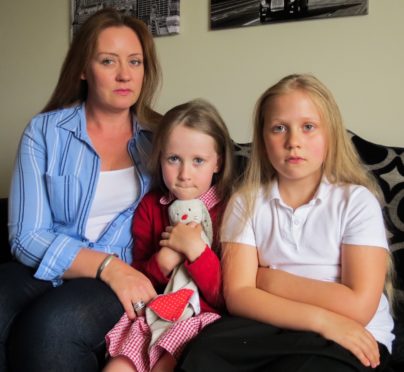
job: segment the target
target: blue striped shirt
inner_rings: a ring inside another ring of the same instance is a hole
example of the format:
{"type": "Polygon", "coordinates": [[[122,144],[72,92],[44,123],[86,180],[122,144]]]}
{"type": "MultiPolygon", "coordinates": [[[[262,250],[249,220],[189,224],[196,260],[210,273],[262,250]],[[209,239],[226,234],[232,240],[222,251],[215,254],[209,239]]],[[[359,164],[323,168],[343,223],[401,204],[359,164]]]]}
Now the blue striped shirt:
{"type": "Polygon", "coordinates": [[[20,143],[13,174],[9,204],[9,232],[12,253],[17,260],[28,266],[36,268],[35,278],[52,281],[54,287],[62,283],[62,275],[71,265],[80,249],[84,247],[107,253],[115,253],[126,262],[132,262],[132,242],[131,225],[134,211],[142,196],[149,190],[150,176],[147,170],[147,164],[151,148],[151,133],[141,128],[134,116],[133,123],[133,136],[128,145],[128,150],[133,160],[139,182],[139,195],[133,204],[127,209],[122,211],[107,227],[95,243],[85,238],[85,229],[95,192],[100,171],[101,161],[90,141],[86,127],[85,108],[83,104],[78,106],[40,114],[34,117],[24,131],[20,143]]]}

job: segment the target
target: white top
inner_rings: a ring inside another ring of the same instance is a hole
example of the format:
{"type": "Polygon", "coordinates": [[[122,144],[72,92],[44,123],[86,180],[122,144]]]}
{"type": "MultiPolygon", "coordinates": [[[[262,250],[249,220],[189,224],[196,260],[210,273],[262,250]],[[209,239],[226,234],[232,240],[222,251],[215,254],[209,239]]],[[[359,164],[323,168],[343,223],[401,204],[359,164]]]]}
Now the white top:
{"type": "MultiPolygon", "coordinates": [[[[364,187],[356,185],[342,186],[331,184],[324,180],[320,185],[316,194],[310,202],[294,210],[283,202],[276,181],[266,197],[262,189],[259,194],[251,217],[244,221],[245,211],[244,203],[239,196],[235,201],[232,212],[222,229],[221,238],[222,242],[234,242],[249,245],[258,250],[259,264],[264,267],[269,267],[305,277],[319,280],[339,282],[341,269],[340,260],[341,244],[347,244],[388,248],[382,213],[379,203],[372,193],[364,187]],[[246,222],[240,229],[241,221],[246,222]]],[[[377,341],[382,342],[391,352],[393,322],[386,297],[382,295],[377,312],[366,328],[373,334],[377,341]]]]}
{"type": "Polygon", "coordinates": [[[96,190],[86,227],[85,236],[91,241],[97,241],[101,234],[110,222],[123,210],[127,209],[134,201],[139,191],[139,187],[136,180],[134,166],[128,168],[110,171],[104,171],[100,173],[96,190]]]}

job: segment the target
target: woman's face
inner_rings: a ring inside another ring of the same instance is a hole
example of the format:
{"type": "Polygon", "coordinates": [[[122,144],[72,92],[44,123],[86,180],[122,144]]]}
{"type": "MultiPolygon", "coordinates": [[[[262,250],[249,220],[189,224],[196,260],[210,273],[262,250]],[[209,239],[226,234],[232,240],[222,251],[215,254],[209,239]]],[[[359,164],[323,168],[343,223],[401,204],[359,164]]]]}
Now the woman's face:
{"type": "Polygon", "coordinates": [[[137,100],[141,92],[144,75],[144,59],[142,46],[136,33],[129,27],[124,26],[122,27],[110,27],[105,29],[100,33],[95,51],[88,68],[82,74],[81,78],[87,81],[88,87],[87,105],[99,110],[118,112],[124,110],[128,110],[137,100]]]}

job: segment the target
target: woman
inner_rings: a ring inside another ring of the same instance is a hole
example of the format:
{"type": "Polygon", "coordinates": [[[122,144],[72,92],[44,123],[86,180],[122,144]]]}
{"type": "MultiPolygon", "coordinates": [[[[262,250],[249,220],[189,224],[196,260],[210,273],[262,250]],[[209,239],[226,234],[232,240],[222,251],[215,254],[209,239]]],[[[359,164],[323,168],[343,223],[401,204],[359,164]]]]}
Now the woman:
{"type": "Polygon", "coordinates": [[[159,81],[160,73],[153,39],[146,26],[139,20],[123,15],[112,9],[104,9],[90,17],[83,25],[74,39],[64,62],[55,91],[42,113],[34,117],[23,133],[16,161],[11,188],[9,226],[11,246],[15,261],[2,266],[0,270],[0,326],[1,332],[0,370],[33,371],[97,371],[105,356],[104,336],[119,319],[124,310],[132,320],[136,317],[133,304],[150,299],[156,295],[152,285],[145,276],[126,263],[131,262],[132,240],[130,230],[133,212],[142,196],[148,191],[150,180],[146,165],[151,148],[151,133],[161,117],[150,108],[159,81]]]}

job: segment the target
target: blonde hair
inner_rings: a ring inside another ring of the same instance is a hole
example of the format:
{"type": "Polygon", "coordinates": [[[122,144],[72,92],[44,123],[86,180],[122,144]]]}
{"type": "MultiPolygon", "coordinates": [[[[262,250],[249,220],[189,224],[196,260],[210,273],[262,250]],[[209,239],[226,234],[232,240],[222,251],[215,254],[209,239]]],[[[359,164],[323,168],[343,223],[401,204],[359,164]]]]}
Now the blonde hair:
{"type": "Polygon", "coordinates": [[[161,73],[154,42],[153,37],[144,22],[133,17],[124,14],[112,8],[104,8],[88,18],[79,29],[72,42],[65,58],[59,77],[57,84],[48,103],[41,111],[44,112],[66,107],[83,102],[87,99],[87,94],[88,88],[86,80],[82,80],[81,76],[83,72],[88,67],[97,47],[98,38],[101,32],[107,28],[112,27],[129,27],[137,36],[142,46],[144,58],[144,76],[143,83],[140,95],[136,103],[132,106],[132,110],[137,116],[142,125],[152,130],[159,122],[162,117],[151,108],[155,94],[158,89],[161,77],[161,73]]]}
{"type": "Polygon", "coordinates": [[[234,166],[233,143],[231,139],[227,128],[223,120],[215,107],[206,101],[201,99],[198,99],[176,106],[167,112],[163,117],[161,123],[156,132],[153,141],[153,148],[156,150],[151,154],[150,165],[153,181],[153,188],[159,188],[164,192],[168,192],[162,178],[160,162],[161,154],[170,135],[174,128],[181,125],[185,127],[190,128],[205,134],[213,138],[215,143],[215,148],[220,160],[220,171],[214,175],[213,182],[216,186],[218,195],[221,199],[226,201],[231,193],[234,176],[234,166]]]}
{"type": "MultiPolygon", "coordinates": [[[[350,139],[344,126],[341,114],[333,95],[327,87],[315,77],[309,74],[293,74],[283,78],[264,92],[257,101],[255,108],[253,126],[253,135],[251,153],[244,178],[239,189],[236,194],[244,200],[246,207],[245,220],[240,225],[240,229],[246,220],[251,216],[259,190],[269,191],[272,183],[276,176],[276,172],[270,162],[266,153],[263,135],[263,131],[265,119],[265,114],[273,100],[282,95],[298,90],[307,94],[318,110],[322,121],[326,128],[328,146],[323,167],[323,174],[331,183],[343,185],[348,184],[355,184],[365,186],[381,201],[381,193],[376,181],[370,172],[365,168],[350,139]]],[[[385,288],[391,302],[393,298],[393,288],[392,284],[393,274],[392,258],[390,253],[385,288]]],[[[224,215],[224,222],[231,211],[231,199],[224,215]]]]}
{"type": "Polygon", "coordinates": [[[297,90],[301,91],[308,95],[318,110],[322,120],[325,123],[328,143],[326,156],[323,166],[323,173],[331,183],[342,184],[356,184],[365,186],[379,198],[380,193],[377,183],[361,162],[345,129],[339,108],[332,94],[325,85],[312,75],[306,74],[294,74],[285,77],[265,91],[258,100],[255,107],[253,127],[253,135],[251,153],[244,178],[239,193],[246,198],[248,212],[251,215],[255,200],[259,189],[268,190],[276,175],[276,171],[272,166],[267,156],[263,136],[263,131],[266,111],[275,98],[297,90]]]}

